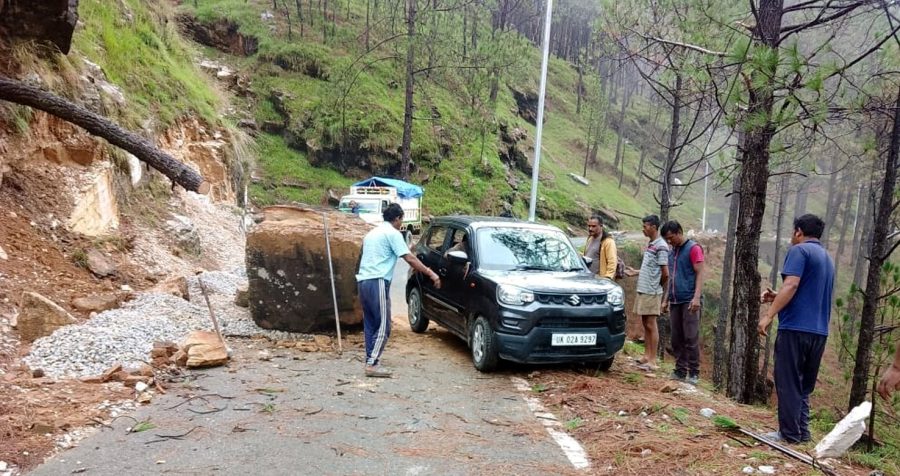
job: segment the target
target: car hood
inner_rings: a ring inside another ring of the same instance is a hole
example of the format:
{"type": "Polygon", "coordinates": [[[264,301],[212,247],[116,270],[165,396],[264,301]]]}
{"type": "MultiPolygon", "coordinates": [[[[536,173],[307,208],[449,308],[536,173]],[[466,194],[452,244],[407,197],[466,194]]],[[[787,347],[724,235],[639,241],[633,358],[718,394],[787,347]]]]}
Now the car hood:
{"type": "Polygon", "coordinates": [[[606,279],[601,280],[594,278],[590,272],[558,272],[536,271],[482,271],[480,274],[496,283],[515,286],[539,293],[554,293],[559,294],[570,293],[593,294],[607,293],[616,284],[606,279]]]}

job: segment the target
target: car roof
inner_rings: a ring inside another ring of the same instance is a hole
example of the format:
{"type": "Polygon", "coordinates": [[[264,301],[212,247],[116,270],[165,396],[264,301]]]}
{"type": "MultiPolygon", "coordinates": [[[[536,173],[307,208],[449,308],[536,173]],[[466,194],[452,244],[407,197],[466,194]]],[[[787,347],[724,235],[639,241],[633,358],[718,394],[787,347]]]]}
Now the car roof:
{"type": "Polygon", "coordinates": [[[516,227],[555,230],[560,230],[552,225],[530,222],[514,218],[483,216],[460,215],[434,217],[431,224],[453,224],[464,227],[470,227],[474,229],[485,227],[493,227],[497,226],[506,227],[516,227]]]}

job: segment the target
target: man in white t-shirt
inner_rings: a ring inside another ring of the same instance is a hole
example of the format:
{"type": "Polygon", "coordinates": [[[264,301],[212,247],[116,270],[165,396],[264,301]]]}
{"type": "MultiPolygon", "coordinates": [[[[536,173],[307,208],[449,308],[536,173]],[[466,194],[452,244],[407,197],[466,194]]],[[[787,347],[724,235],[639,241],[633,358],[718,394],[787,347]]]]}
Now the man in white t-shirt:
{"type": "Polygon", "coordinates": [[[426,266],[411,253],[400,231],[404,212],[400,205],[395,203],[388,206],[382,214],[384,221],[366,235],[363,241],[362,254],[359,270],[356,276],[360,301],[363,308],[363,320],[366,354],[365,375],[369,377],[391,377],[391,372],[378,365],[391,331],[390,286],[397,259],[401,257],[414,269],[424,274],[433,281],[436,288],[440,288],[441,284],[439,276],[426,266]]]}
{"type": "Polygon", "coordinates": [[[644,330],[645,353],[641,361],[641,368],[645,370],[657,370],[657,348],[659,340],[659,333],[657,325],[657,320],[661,312],[663,293],[669,277],[668,262],[669,247],[663,238],[659,237],[660,218],[654,214],[642,218],[643,233],[650,241],[644,251],[636,289],[637,293],[634,312],[641,317],[644,330]]]}

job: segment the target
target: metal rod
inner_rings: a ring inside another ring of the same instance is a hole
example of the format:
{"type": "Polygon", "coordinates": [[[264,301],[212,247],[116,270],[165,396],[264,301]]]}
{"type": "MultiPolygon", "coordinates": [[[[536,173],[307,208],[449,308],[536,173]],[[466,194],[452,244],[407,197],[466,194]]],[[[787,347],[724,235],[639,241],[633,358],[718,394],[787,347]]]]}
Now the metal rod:
{"type": "Polygon", "coordinates": [[[549,56],[549,47],[552,11],[552,0],[547,0],[543,37],[543,49],[538,109],[537,114],[535,149],[535,156],[532,177],[532,185],[528,220],[534,222],[535,218],[537,194],[541,149],[542,131],[546,85],[549,56]]]}
{"type": "Polygon", "coordinates": [[[342,342],[340,325],[336,293],[335,283],[332,260],[330,242],[330,237],[327,217],[327,213],[323,211],[323,220],[325,235],[327,256],[333,301],[333,305],[337,337],[338,345],[338,352],[342,354],[342,342]]]}

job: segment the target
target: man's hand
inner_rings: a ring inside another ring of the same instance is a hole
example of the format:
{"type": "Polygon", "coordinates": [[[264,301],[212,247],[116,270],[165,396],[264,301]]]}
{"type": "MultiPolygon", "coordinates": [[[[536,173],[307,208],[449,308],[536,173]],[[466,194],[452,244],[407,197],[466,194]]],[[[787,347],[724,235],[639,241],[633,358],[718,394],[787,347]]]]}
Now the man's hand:
{"type": "Polygon", "coordinates": [[[769,287],[767,287],[766,290],[761,293],[760,300],[761,303],[772,303],[777,295],[777,293],[769,287]]]}
{"type": "Polygon", "coordinates": [[[437,274],[432,271],[431,275],[432,273],[431,279],[435,288],[438,289],[442,288],[441,287],[441,282],[440,278],[437,274]]]}
{"type": "Polygon", "coordinates": [[[892,392],[900,389],[900,369],[895,365],[891,365],[882,377],[877,387],[877,392],[887,401],[890,397],[892,392]]]}
{"type": "Polygon", "coordinates": [[[766,337],[768,334],[768,329],[772,323],[775,317],[767,315],[759,320],[758,329],[758,334],[763,337],[766,337]]]}
{"type": "Polygon", "coordinates": [[[690,301],[689,308],[688,308],[690,312],[697,312],[700,308],[700,297],[696,296],[690,301]]]}
{"type": "Polygon", "coordinates": [[[667,313],[669,309],[669,304],[668,300],[664,299],[663,300],[661,304],[661,312],[663,313],[667,313]]]}

